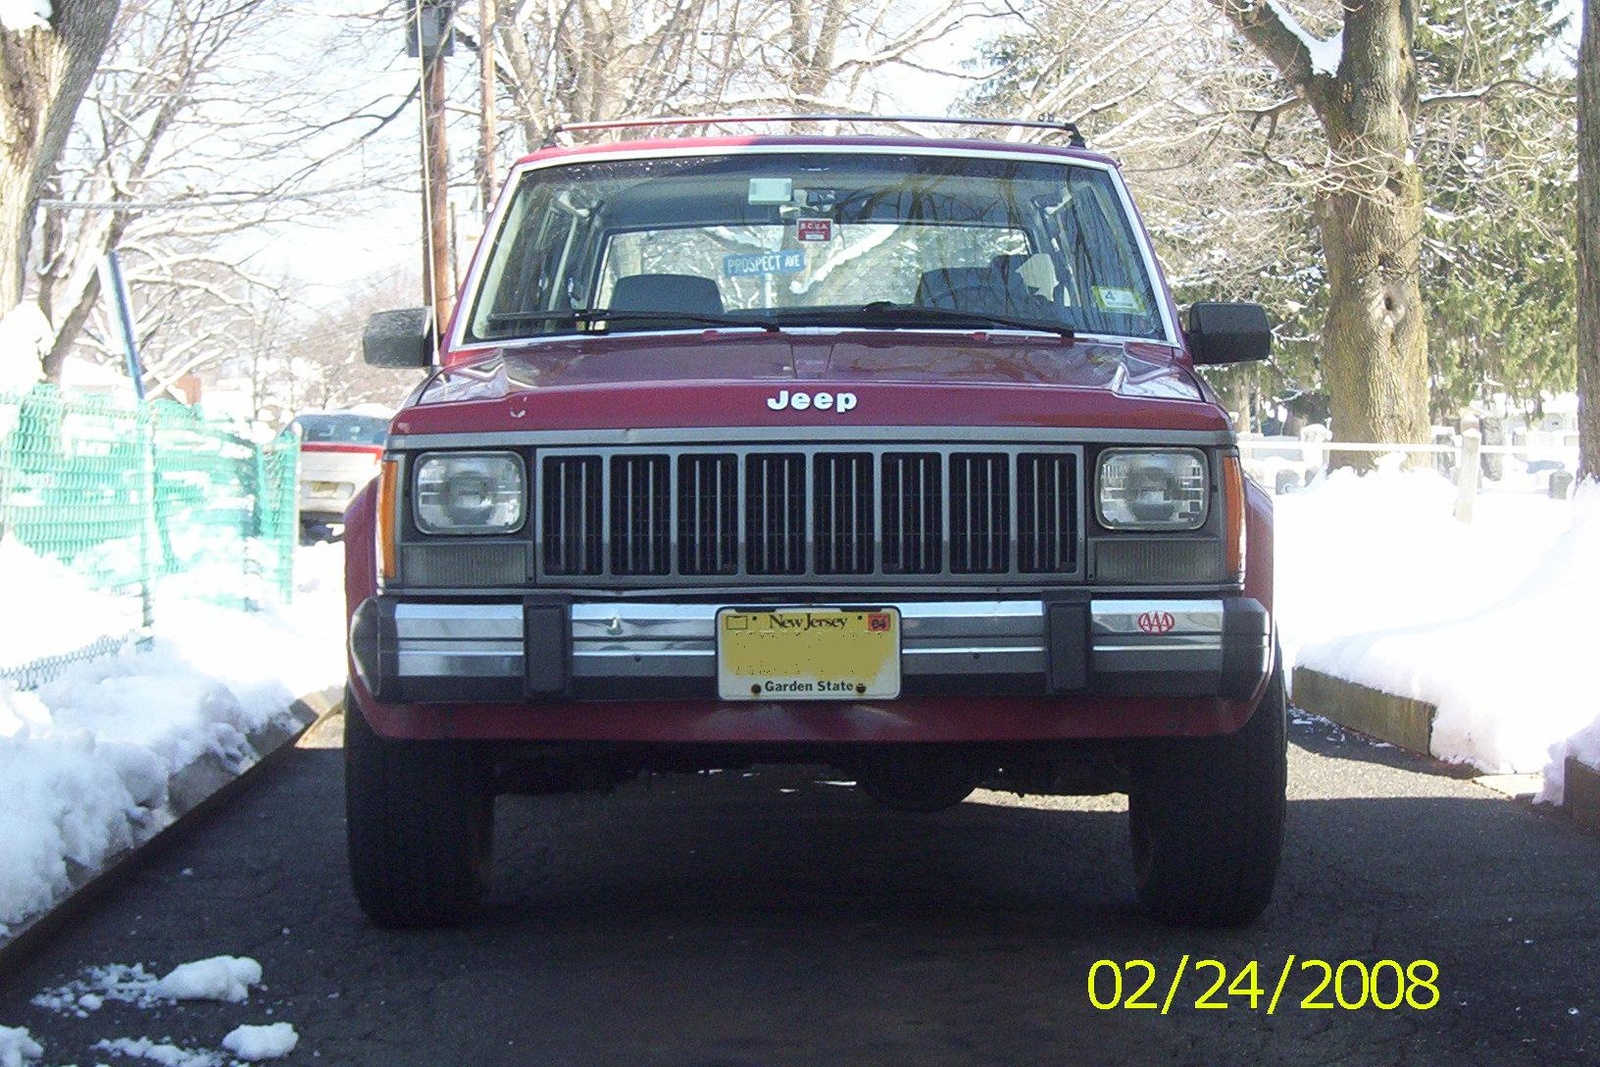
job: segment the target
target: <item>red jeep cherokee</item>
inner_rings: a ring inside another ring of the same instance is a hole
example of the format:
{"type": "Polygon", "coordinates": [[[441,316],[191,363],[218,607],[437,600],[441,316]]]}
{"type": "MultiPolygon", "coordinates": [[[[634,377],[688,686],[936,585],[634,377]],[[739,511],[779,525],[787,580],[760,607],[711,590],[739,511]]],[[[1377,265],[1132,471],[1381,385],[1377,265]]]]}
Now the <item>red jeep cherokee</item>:
{"type": "Polygon", "coordinates": [[[437,339],[421,309],[375,315],[364,341],[370,363],[433,368],[392,422],[380,476],[348,512],[349,689],[345,745],[351,870],[361,907],[380,925],[430,925],[468,917],[488,886],[494,794],[604,787],[638,774],[787,762],[837,765],[881,803],[924,811],[953,806],[978,785],[1035,794],[1128,793],[1135,896],[1153,916],[1187,924],[1246,923],[1267,905],[1278,865],[1285,800],[1285,699],[1272,622],[1271,500],[1243,477],[1228,417],[1193,366],[1265,358],[1270,331],[1259,305],[1195,304],[1181,321],[1116,163],[1084,149],[961,138],[794,136],[685,137],[545,148],[518,162],[472,265],[451,324],[437,339]]]}

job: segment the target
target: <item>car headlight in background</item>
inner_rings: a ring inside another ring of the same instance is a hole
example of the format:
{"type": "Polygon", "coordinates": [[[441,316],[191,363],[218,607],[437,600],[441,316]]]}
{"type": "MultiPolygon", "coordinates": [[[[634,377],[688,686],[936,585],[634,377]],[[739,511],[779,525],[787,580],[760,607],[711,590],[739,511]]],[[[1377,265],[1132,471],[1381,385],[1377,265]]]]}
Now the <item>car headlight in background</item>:
{"type": "Polygon", "coordinates": [[[1201,452],[1194,450],[1148,450],[1112,449],[1100,454],[1097,476],[1097,513],[1100,523],[1109,529],[1159,530],[1196,530],[1206,522],[1209,495],[1206,459],[1201,452]]]}
{"type": "Polygon", "coordinates": [[[428,453],[418,457],[415,470],[415,516],[418,529],[427,534],[482,534],[514,532],[521,527],[525,515],[526,481],[522,458],[515,453],[487,452],[479,453],[428,453]]]}

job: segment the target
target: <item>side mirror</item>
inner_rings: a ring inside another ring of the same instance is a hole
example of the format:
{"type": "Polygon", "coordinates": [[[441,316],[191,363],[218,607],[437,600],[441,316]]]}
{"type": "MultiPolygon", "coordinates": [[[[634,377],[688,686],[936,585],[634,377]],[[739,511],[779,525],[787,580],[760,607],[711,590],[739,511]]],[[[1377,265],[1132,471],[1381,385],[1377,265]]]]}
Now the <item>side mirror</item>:
{"type": "Polygon", "coordinates": [[[1270,355],[1271,331],[1265,310],[1260,304],[1240,302],[1233,303],[1197,302],[1190,306],[1186,335],[1191,357],[1195,365],[1213,365],[1265,360],[1270,355]]]}
{"type": "Polygon", "coordinates": [[[362,338],[363,358],[368,365],[399,369],[426,368],[432,365],[434,352],[432,314],[430,309],[420,307],[378,312],[370,317],[362,338]]]}

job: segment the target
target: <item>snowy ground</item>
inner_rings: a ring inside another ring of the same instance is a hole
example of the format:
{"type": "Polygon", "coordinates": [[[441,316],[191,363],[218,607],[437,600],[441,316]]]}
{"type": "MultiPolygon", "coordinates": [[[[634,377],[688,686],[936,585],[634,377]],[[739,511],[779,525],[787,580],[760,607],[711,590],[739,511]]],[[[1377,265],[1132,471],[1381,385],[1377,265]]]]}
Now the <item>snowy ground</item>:
{"type": "Polygon", "coordinates": [[[1509,478],[1498,488],[1480,493],[1471,525],[1454,520],[1455,486],[1436,473],[1385,471],[1362,478],[1343,471],[1302,492],[1277,498],[1277,603],[1286,661],[1436,706],[1432,755],[1494,773],[1545,773],[1544,801],[1560,802],[1562,765],[1569,750],[1590,763],[1600,762],[1600,691],[1589,672],[1597,646],[1595,613],[1600,602],[1600,484],[1584,483],[1572,501],[1550,500],[1532,479],[1509,478]]]}
{"type": "MultiPolygon", "coordinates": [[[[1436,473],[1385,471],[1361,478],[1344,471],[1277,500],[1277,604],[1286,660],[1438,706],[1433,755],[1493,772],[1546,772],[1545,801],[1560,801],[1562,760],[1569,751],[1600,765],[1600,690],[1589,671],[1595,652],[1595,606],[1600,604],[1600,485],[1585,484],[1572,502],[1549,500],[1533,479],[1509,479],[1481,493],[1472,525],[1454,520],[1455,488],[1436,473]]],[[[0,932],[48,906],[63,890],[72,864],[92,868],[120,847],[146,839],[163,827],[167,776],[203,752],[227,753],[302,695],[342,680],[341,547],[330,543],[300,550],[293,607],[252,616],[175,599],[160,606],[155,647],[77,666],[34,693],[0,687],[0,932]]],[[[0,650],[28,648],[29,654],[80,647],[92,629],[96,595],[41,561],[17,561],[15,546],[0,545],[0,575],[8,604],[26,609],[0,615],[0,650]]],[[[105,1051],[194,1067],[242,1061],[293,1045],[292,1026],[244,1027],[217,1050],[174,1050],[123,1037],[105,1051]]],[[[85,1010],[117,988],[155,997],[159,982],[135,966],[108,976],[109,990],[85,989],[71,1010],[85,1010]]],[[[30,1063],[40,1055],[25,1031],[0,1027],[0,1067],[30,1063]]]]}
{"type": "MultiPolygon", "coordinates": [[[[160,831],[171,819],[166,791],[169,777],[209,751],[228,761],[237,757],[248,734],[276,719],[288,723],[288,707],[297,697],[338,684],[343,674],[341,546],[330,544],[301,549],[296,561],[297,591],[291,608],[248,615],[158,591],[155,638],[149,650],[128,646],[119,654],[76,665],[36,691],[20,691],[0,680],[0,936],[62,895],[75,868],[97,869],[107,857],[160,831]]],[[[0,613],[0,659],[19,662],[47,653],[72,651],[105,632],[96,621],[125,618],[124,606],[77,583],[69,572],[29,555],[18,545],[0,542],[0,577],[8,610],[0,613]]]]}

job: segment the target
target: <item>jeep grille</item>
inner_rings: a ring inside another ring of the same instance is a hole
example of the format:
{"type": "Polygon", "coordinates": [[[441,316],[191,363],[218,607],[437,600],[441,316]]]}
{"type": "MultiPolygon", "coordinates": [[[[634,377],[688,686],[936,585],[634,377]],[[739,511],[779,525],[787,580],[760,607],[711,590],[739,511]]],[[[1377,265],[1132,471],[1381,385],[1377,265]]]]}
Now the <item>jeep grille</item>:
{"type": "Polygon", "coordinates": [[[1076,449],[985,450],[800,447],[739,452],[696,449],[541,452],[538,493],[541,573],[544,577],[610,579],[637,585],[639,579],[782,578],[827,582],[846,577],[940,577],[989,582],[1039,575],[1076,577],[1081,563],[1081,452],[1076,449]]]}

